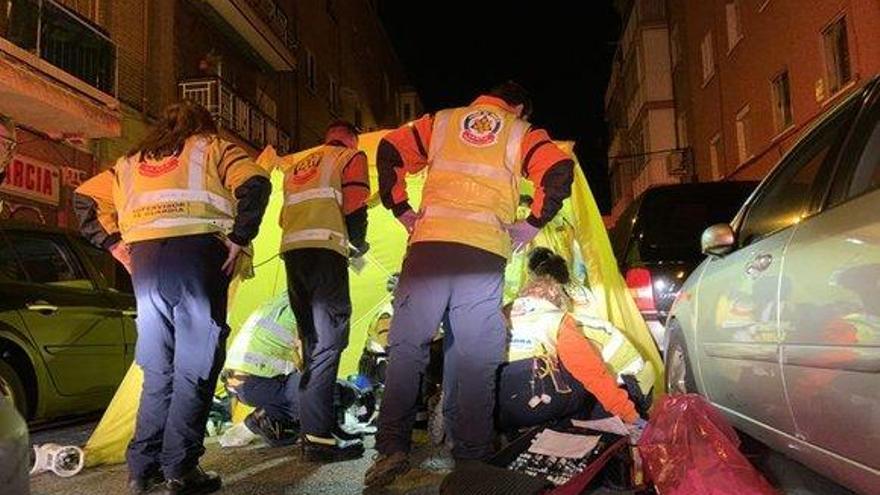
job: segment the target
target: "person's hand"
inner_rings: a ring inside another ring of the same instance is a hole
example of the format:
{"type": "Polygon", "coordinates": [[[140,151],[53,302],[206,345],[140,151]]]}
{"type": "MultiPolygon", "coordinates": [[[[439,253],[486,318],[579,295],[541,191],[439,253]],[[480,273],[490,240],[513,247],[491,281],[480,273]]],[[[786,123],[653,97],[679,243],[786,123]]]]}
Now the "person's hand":
{"type": "Polygon", "coordinates": [[[120,241],[110,247],[110,253],[119,263],[123,265],[127,272],[130,274],[132,273],[131,264],[131,258],[129,246],[124,242],[120,241]]]}
{"type": "Polygon", "coordinates": [[[525,220],[519,221],[507,227],[507,230],[511,238],[512,248],[514,252],[518,252],[530,243],[536,236],[540,230],[538,227],[534,227],[525,220]]]}
{"type": "Polygon", "coordinates": [[[231,277],[234,271],[237,260],[244,247],[226,238],[222,240],[228,251],[227,257],[221,268],[224,274],[231,277]]]}
{"type": "Polygon", "coordinates": [[[632,444],[636,444],[639,442],[640,438],[648,424],[647,421],[641,418],[638,418],[632,423],[626,425],[627,429],[629,432],[630,441],[632,444]]]}
{"type": "Polygon", "coordinates": [[[350,243],[350,248],[349,250],[351,258],[359,258],[366,254],[370,248],[370,244],[365,241],[360,246],[356,246],[350,243]]]}
{"type": "Polygon", "coordinates": [[[408,234],[411,234],[418,218],[417,213],[410,209],[409,209],[396,218],[403,226],[406,230],[408,234]]]}

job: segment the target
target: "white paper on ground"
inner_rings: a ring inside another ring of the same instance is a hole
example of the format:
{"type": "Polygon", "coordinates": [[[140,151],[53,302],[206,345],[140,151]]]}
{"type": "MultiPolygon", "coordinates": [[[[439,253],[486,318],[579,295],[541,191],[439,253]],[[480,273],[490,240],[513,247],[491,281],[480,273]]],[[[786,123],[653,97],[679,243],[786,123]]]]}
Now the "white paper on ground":
{"type": "Polygon", "coordinates": [[[558,432],[550,429],[546,429],[536,435],[528,451],[537,454],[558,457],[578,459],[584,457],[595,448],[599,441],[600,437],[596,436],[583,435],[558,432]]]}
{"type": "Polygon", "coordinates": [[[578,420],[572,419],[571,422],[573,426],[581,428],[615,434],[625,436],[629,435],[629,430],[620,418],[616,416],[612,416],[612,417],[595,420],[578,420]]]}

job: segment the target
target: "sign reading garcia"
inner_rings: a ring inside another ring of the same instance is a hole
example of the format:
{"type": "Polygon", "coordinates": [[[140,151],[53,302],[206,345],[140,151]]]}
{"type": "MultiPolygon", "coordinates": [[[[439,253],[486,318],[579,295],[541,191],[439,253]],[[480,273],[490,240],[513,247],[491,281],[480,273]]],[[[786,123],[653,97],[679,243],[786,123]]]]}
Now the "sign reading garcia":
{"type": "Polygon", "coordinates": [[[16,154],[6,170],[6,175],[0,187],[0,191],[54,205],[59,205],[59,196],[60,174],[59,167],[44,162],[16,154]]]}

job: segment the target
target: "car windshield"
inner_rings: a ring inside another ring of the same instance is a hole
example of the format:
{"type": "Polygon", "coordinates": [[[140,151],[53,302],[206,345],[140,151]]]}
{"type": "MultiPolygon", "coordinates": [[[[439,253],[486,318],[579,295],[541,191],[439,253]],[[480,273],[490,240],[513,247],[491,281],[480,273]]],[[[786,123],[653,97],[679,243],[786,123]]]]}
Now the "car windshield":
{"type": "Polygon", "coordinates": [[[643,237],[641,244],[641,259],[646,260],[679,260],[683,261],[701,258],[700,237],[703,231],[712,224],[730,222],[757,184],[751,183],[729,183],[729,187],[713,187],[708,189],[677,192],[670,190],[670,194],[659,193],[647,199],[642,208],[643,237]]]}

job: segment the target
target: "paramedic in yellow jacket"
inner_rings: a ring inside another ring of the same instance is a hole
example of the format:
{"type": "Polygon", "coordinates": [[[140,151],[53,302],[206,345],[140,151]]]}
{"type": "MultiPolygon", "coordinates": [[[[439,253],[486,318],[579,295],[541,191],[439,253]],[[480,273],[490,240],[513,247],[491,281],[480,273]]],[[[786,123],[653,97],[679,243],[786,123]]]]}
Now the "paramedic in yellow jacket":
{"type": "Polygon", "coordinates": [[[212,395],[225,355],[225,343],[229,330],[226,322],[228,284],[241,250],[257,235],[271,189],[267,175],[238,146],[220,139],[212,115],[195,103],[181,102],[165,109],[157,125],[138,146],[117,161],[114,167],[90,179],[76,190],[75,207],[83,235],[94,244],[110,251],[131,273],[137,304],[137,339],[135,358],[145,374],[134,436],[127,453],[130,493],[147,493],[165,478],[165,493],[208,493],[220,489],[221,479],[214,473],[202,472],[198,462],[204,451],[203,442],[212,395]]]}
{"type": "Polygon", "coordinates": [[[491,454],[496,370],[503,360],[507,337],[501,308],[505,265],[512,251],[527,245],[543,225],[554,217],[570,193],[574,161],[553,143],[546,131],[534,128],[526,121],[531,105],[527,92],[516,83],[504,83],[465,107],[444,110],[390,132],[380,143],[376,154],[382,205],[391,210],[411,236],[394,302],[394,312],[389,339],[389,363],[376,443],[380,456],[366,474],[365,483],[370,486],[385,485],[409,469],[408,454],[421,373],[427,364],[431,339],[446,313],[450,323],[444,360],[453,359],[454,367],[445,367],[444,386],[453,415],[448,420],[456,460],[482,460],[491,454]],[[428,170],[418,214],[409,203],[405,178],[424,169],[428,170]],[[535,184],[531,212],[525,220],[514,221],[520,196],[519,183],[523,177],[535,184]]]}
{"type": "Polygon", "coordinates": [[[363,453],[362,442],[352,443],[338,430],[333,405],[333,395],[341,354],[348,344],[351,310],[348,267],[349,258],[363,255],[369,247],[366,241],[369,182],[366,155],[357,149],[358,139],[356,128],[346,121],[336,121],[327,127],[324,145],[298,162],[292,163],[283,162],[285,200],[280,219],[282,230],[281,253],[286,268],[288,293],[303,345],[304,368],[300,381],[300,413],[306,459],[312,461],[331,462],[360,457],[363,453]]]}
{"type": "Polygon", "coordinates": [[[510,321],[511,332],[506,363],[499,374],[498,408],[500,428],[514,429],[536,425],[572,416],[589,414],[593,401],[598,401],[606,411],[621,418],[626,423],[644,426],[635,405],[621,387],[614,361],[626,360],[630,372],[635,373],[645,364],[637,353],[615,356],[610,346],[601,344],[595,340],[596,334],[612,331],[597,321],[582,321],[570,313],[571,302],[562,285],[549,276],[539,274],[528,281],[512,306],[510,321]]]}

